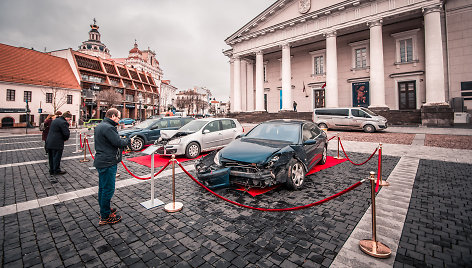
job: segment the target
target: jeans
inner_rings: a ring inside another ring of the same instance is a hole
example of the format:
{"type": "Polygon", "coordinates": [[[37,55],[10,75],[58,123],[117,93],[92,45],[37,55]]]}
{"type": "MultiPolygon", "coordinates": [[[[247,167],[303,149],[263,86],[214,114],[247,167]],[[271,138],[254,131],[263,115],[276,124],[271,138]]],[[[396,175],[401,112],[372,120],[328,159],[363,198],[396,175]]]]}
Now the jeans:
{"type": "Polygon", "coordinates": [[[99,175],[99,181],[98,200],[100,208],[100,214],[102,219],[106,218],[111,214],[110,206],[110,202],[113,196],[115,189],[116,171],[117,173],[117,165],[115,165],[105,168],[97,168],[99,175]]]}
{"type": "Polygon", "coordinates": [[[52,149],[48,149],[49,167],[49,173],[52,174],[57,174],[60,170],[61,172],[60,165],[60,164],[63,152],[63,149],[58,150],[52,149]]]}

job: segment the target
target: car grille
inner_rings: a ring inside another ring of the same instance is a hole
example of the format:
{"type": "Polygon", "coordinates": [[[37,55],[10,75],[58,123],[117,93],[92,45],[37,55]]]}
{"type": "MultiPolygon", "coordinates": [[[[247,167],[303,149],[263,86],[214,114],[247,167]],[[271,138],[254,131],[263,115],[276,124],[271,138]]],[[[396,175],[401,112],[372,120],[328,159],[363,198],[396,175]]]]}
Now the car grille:
{"type": "Polygon", "coordinates": [[[244,163],[232,162],[225,162],[223,166],[228,167],[232,169],[233,170],[242,172],[253,173],[257,173],[259,170],[255,164],[244,163]]]}

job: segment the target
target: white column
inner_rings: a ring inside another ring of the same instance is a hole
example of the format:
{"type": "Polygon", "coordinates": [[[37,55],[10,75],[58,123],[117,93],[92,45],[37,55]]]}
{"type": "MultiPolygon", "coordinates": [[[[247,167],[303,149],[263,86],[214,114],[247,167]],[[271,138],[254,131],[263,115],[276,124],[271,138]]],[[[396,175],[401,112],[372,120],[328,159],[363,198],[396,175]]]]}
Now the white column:
{"type": "Polygon", "coordinates": [[[444,85],[445,85],[443,55],[443,43],[441,31],[440,13],[441,7],[440,5],[434,7],[425,9],[423,11],[424,17],[425,39],[425,62],[426,96],[426,105],[437,104],[446,104],[444,85]]]}
{"type": "Polygon", "coordinates": [[[265,111],[264,106],[264,72],[263,59],[263,55],[262,51],[258,51],[257,53],[256,51],[256,91],[255,95],[256,101],[256,111],[265,111]]]}
{"type": "Polygon", "coordinates": [[[233,103],[234,107],[233,112],[241,112],[241,61],[238,55],[234,59],[233,63],[234,73],[233,77],[234,81],[234,98],[233,103]]]}
{"type": "Polygon", "coordinates": [[[253,112],[254,110],[254,63],[252,60],[248,60],[247,63],[247,67],[246,72],[247,70],[246,77],[246,104],[247,112],[253,112]]]}
{"type": "Polygon", "coordinates": [[[378,20],[368,23],[370,30],[370,107],[387,107],[386,103],[385,94],[385,82],[384,63],[383,50],[382,27],[382,20],[378,20]]]}
{"type": "Polygon", "coordinates": [[[325,98],[326,108],[338,107],[338,80],[337,55],[336,32],[334,31],[326,34],[326,77],[325,98]]]}
{"type": "Polygon", "coordinates": [[[292,110],[292,101],[291,90],[292,92],[291,83],[291,65],[290,50],[290,46],[287,42],[287,44],[282,45],[282,110],[292,110]]]}

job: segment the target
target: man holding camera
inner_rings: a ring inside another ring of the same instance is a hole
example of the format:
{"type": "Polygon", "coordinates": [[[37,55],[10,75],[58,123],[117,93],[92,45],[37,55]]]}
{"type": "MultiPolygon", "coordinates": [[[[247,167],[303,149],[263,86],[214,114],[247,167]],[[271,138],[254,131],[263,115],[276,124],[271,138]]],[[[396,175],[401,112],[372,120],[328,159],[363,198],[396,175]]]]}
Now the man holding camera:
{"type": "Polygon", "coordinates": [[[100,218],[99,225],[113,224],[119,222],[122,218],[116,212],[116,208],[111,208],[110,203],[114,193],[117,168],[117,164],[121,162],[122,158],[122,152],[125,147],[129,145],[132,139],[121,139],[118,133],[117,128],[121,115],[119,111],[115,108],[111,108],[106,112],[104,120],[96,126],[94,133],[96,155],[95,153],[94,165],[99,173],[99,183],[98,200],[100,208],[100,218]]]}

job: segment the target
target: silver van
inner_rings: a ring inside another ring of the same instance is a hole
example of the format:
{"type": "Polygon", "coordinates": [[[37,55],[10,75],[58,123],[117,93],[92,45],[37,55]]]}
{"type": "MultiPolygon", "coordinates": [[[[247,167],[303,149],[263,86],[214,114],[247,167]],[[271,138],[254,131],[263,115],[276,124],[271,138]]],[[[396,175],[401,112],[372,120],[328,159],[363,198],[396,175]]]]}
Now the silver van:
{"type": "Polygon", "coordinates": [[[361,107],[349,107],[345,108],[315,108],[313,114],[313,122],[317,124],[321,128],[344,129],[359,129],[369,133],[385,129],[387,128],[387,122],[386,118],[378,115],[368,109],[361,107]]]}

